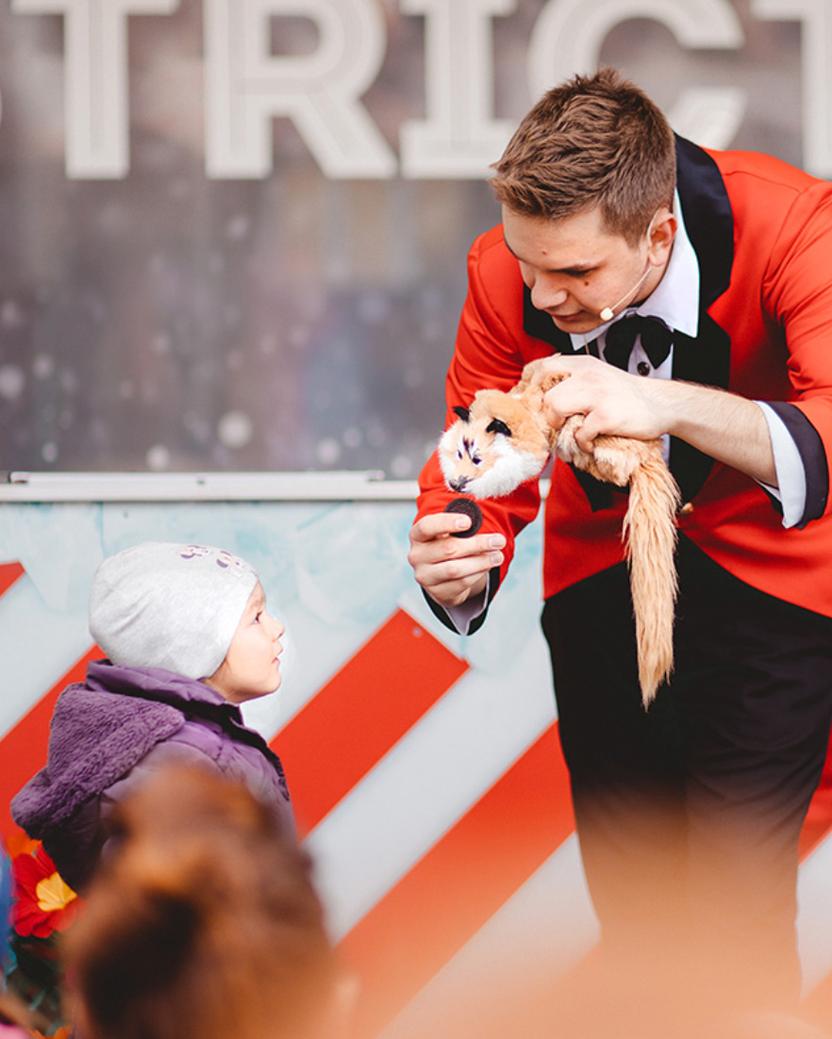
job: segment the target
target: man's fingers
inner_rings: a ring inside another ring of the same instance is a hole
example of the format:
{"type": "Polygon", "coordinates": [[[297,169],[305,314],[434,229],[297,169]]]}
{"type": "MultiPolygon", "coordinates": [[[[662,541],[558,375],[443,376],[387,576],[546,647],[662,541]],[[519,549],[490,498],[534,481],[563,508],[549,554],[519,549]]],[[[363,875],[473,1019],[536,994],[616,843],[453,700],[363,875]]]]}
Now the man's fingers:
{"type": "Polygon", "coordinates": [[[429,595],[436,601],[447,608],[461,605],[471,597],[477,595],[485,589],[487,574],[478,574],[453,582],[449,582],[434,586],[427,590],[429,595]]]}
{"type": "Polygon", "coordinates": [[[542,382],[543,378],[555,371],[561,370],[555,366],[556,358],[546,358],[536,364],[531,376],[530,383],[531,388],[537,387],[542,382]]]}
{"type": "Polygon", "coordinates": [[[412,543],[418,542],[423,543],[432,541],[437,538],[468,529],[472,523],[470,517],[461,513],[435,513],[423,517],[412,526],[410,532],[410,539],[412,543]]]}
{"type": "Polygon", "coordinates": [[[470,538],[460,539],[450,536],[456,528],[455,520],[460,518],[451,514],[444,513],[425,516],[411,528],[411,543],[408,559],[417,582],[437,601],[446,606],[459,604],[467,599],[474,589],[476,593],[484,587],[487,573],[504,562],[505,536],[498,533],[478,534],[470,538]]]}
{"type": "Polygon", "coordinates": [[[531,376],[530,385],[535,388],[548,376],[555,374],[566,376],[582,372],[587,370],[592,371],[595,366],[603,363],[596,358],[584,355],[574,356],[564,356],[559,354],[543,359],[535,368],[531,376]]]}
{"type": "Polygon", "coordinates": [[[486,573],[496,566],[500,566],[504,560],[503,552],[494,551],[486,553],[434,563],[420,564],[414,567],[414,574],[418,583],[427,589],[432,589],[451,582],[457,582],[486,573]]]}
{"type": "Polygon", "coordinates": [[[547,420],[554,429],[559,429],[570,416],[584,413],[590,408],[586,393],[578,385],[577,389],[572,384],[578,380],[568,379],[558,384],[546,393],[544,399],[544,413],[547,420]]]}
{"type": "Polygon", "coordinates": [[[585,417],[580,427],[575,431],[574,438],[579,448],[585,452],[592,453],[594,440],[604,432],[602,425],[596,413],[590,411],[585,417]]]}
{"type": "Polygon", "coordinates": [[[491,534],[480,534],[468,539],[460,539],[449,537],[442,537],[427,541],[413,541],[408,556],[408,560],[413,567],[421,564],[433,564],[450,560],[481,555],[490,551],[504,549],[506,542],[505,536],[492,532],[491,534]]]}

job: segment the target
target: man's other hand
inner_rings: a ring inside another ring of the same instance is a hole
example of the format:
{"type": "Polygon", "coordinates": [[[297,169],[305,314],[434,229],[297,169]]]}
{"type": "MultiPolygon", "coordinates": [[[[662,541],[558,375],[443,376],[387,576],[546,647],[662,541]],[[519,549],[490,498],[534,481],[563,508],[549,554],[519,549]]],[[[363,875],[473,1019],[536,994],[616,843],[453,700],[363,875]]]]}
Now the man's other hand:
{"type": "Polygon", "coordinates": [[[458,606],[485,590],[489,570],[503,563],[506,538],[500,533],[484,533],[468,538],[452,537],[455,533],[470,527],[471,519],[463,514],[441,513],[424,516],[411,527],[408,560],[413,569],[416,580],[432,599],[446,608],[458,606]]]}

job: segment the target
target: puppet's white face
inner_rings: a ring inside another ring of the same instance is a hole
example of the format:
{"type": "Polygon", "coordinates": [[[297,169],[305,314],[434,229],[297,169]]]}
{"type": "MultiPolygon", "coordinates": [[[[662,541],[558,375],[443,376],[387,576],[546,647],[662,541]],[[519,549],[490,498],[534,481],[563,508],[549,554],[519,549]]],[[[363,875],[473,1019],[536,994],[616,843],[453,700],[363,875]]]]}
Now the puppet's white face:
{"type": "Polygon", "coordinates": [[[490,410],[483,414],[482,408],[476,409],[476,401],[467,419],[462,417],[447,430],[440,439],[438,453],[443,474],[449,489],[482,499],[505,496],[513,491],[524,482],[537,476],[541,471],[548,457],[548,446],[543,438],[534,445],[520,442],[507,422],[494,416],[490,410]]]}

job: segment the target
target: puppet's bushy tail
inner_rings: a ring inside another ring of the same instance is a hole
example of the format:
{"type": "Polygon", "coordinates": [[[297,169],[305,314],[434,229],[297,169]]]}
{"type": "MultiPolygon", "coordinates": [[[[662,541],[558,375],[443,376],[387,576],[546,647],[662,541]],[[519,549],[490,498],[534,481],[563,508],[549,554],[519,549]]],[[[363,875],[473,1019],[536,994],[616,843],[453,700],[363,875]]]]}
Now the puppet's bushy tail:
{"type": "Polygon", "coordinates": [[[623,526],[636,627],[639,678],[645,709],[651,703],[661,682],[669,677],[673,668],[673,633],[675,606],[678,588],[675,560],[675,549],[677,540],[676,515],[680,499],[677,485],[658,450],[643,459],[630,478],[629,503],[623,526]]]}

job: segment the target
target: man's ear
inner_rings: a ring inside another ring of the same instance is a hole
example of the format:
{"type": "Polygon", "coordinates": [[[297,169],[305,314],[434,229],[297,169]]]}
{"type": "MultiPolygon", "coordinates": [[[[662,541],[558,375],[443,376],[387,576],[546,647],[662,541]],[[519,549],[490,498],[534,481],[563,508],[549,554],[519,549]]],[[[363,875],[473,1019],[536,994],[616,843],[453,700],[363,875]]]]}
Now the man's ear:
{"type": "Polygon", "coordinates": [[[456,415],[465,422],[469,422],[469,409],[462,406],[456,406],[452,409],[456,415]]]}
{"type": "Polygon", "coordinates": [[[653,267],[662,267],[667,263],[678,226],[677,218],[667,206],[661,206],[651,221],[648,245],[648,259],[653,267]]]}

